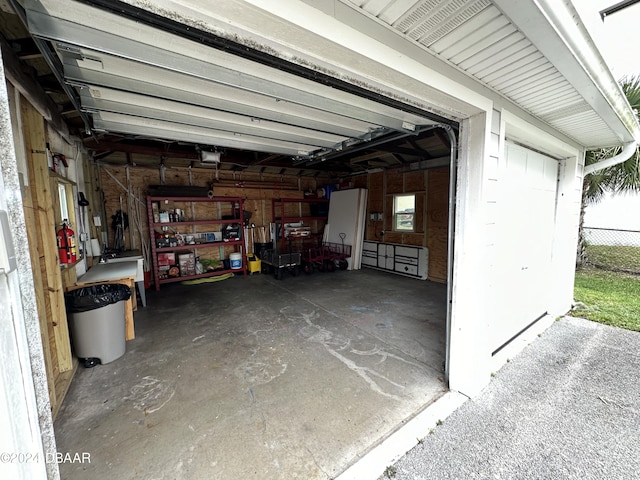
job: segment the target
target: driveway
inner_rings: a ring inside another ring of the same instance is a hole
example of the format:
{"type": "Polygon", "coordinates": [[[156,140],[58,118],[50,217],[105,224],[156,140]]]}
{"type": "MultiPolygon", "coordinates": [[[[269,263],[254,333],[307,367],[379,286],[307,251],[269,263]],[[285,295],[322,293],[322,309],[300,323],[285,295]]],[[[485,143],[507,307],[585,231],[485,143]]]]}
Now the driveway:
{"type": "Polygon", "coordinates": [[[387,471],[385,478],[400,480],[481,479],[640,479],[640,334],[579,319],[567,317],[555,323],[537,340],[498,372],[492,382],[476,399],[468,401],[387,471]]]}

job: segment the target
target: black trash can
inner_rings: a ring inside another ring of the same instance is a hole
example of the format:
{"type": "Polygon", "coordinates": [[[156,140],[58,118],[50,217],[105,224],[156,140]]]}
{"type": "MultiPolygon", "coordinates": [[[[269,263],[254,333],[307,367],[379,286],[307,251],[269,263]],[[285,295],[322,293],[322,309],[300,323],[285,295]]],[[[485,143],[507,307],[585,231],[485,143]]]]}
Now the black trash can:
{"type": "Polygon", "coordinates": [[[103,284],[83,287],[64,294],[67,311],[70,315],[70,328],[74,350],[77,357],[84,360],[85,367],[91,367],[100,363],[105,364],[113,361],[124,355],[126,347],[126,336],[124,302],[131,297],[131,291],[128,286],[120,284],[103,284]]]}

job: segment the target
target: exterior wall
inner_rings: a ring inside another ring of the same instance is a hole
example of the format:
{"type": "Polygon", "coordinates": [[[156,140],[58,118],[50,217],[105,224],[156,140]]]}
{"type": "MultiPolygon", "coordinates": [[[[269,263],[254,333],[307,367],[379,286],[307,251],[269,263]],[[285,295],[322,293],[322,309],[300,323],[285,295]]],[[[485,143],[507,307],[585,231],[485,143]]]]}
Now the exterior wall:
{"type": "MultiPolygon", "coordinates": [[[[0,478],[60,478],[56,463],[45,463],[45,455],[55,452],[55,444],[38,314],[35,302],[34,283],[30,268],[29,251],[19,177],[19,171],[15,153],[12,122],[10,117],[9,100],[3,68],[0,63],[0,151],[0,209],[7,211],[11,230],[12,243],[16,254],[17,269],[9,273],[0,271],[0,315],[2,326],[0,330],[0,347],[2,366],[0,377],[0,427],[3,433],[0,442],[0,451],[38,455],[39,461],[7,463],[0,464],[0,478]]],[[[4,240],[0,238],[0,248],[6,248],[4,240]]]]}
{"type": "Polygon", "coordinates": [[[451,316],[450,320],[449,377],[451,388],[473,396],[489,381],[491,371],[504,357],[492,359],[489,351],[490,321],[508,292],[499,284],[496,263],[499,259],[495,241],[501,226],[495,223],[499,207],[499,173],[505,137],[562,160],[563,168],[559,189],[555,232],[545,232],[554,236],[554,279],[549,279],[553,297],[548,312],[565,312],[571,302],[573,283],[573,258],[569,246],[574,245],[575,193],[582,170],[577,161],[583,154],[575,142],[454,68],[450,67],[376,22],[359,14],[342,3],[331,0],[319,2],[288,0],[274,4],[259,0],[249,0],[255,17],[247,21],[229,9],[219,13],[233,20],[229,32],[237,35],[238,39],[296,61],[339,78],[346,79],[378,93],[458,121],[462,124],[457,172],[456,211],[451,316]],[[307,34],[299,44],[300,30],[307,34]]]}
{"type": "Polygon", "coordinates": [[[561,172],[559,178],[556,214],[556,224],[554,248],[552,260],[553,270],[550,288],[552,293],[552,299],[548,311],[554,316],[562,315],[569,311],[573,303],[573,293],[575,277],[576,251],[580,214],[583,179],[584,160],[585,154],[584,150],[575,150],[573,154],[566,157],[561,163],[561,172]]]}
{"type": "Polygon", "coordinates": [[[494,109],[486,114],[474,116],[463,122],[457,174],[455,238],[452,294],[453,300],[450,324],[449,369],[448,373],[450,388],[471,397],[479,393],[490,380],[491,375],[552,323],[556,316],[566,313],[570,308],[573,298],[575,251],[580,201],[584,152],[539,129],[505,109],[494,109]],[[499,267],[500,255],[497,235],[501,228],[509,227],[500,224],[499,207],[510,200],[501,195],[500,180],[501,166],[505,160],[505,143],[507,138],[513,138],[533,149],[560,159],[554,229],[540,234],[553,237],[552,268],[548,282],[550,294],[547,309],[549,314],[523,333],[500,352],[492,356],[492,320],[500,313],[504,299],[513,294],[509,287],[509,280],[501,278],[499,267]]]}
{"type": "Polygon", "coordinates": [[[489,336],[488,319],[492,306],[486,302],[486,294],[490,289],[486,275],[487,261],[485,239],[486,206],[483,195],[483,184],[489,151],[491,120],[491,112],[472,117],[462,123],[457,173],[455,224],[454,257],[452,279],[452,302],[449,327],[448,374],[450,388],[471,397],[475,395],[488,383],[490,371],[488,351],[489,336]]]}
{"type": "MultiPolygon", "coordinates": [[[[548,315],[529,328],[497,354],[491,358],[491,370],[495,371],[532,341],[553,322],[556,317],[565,313],[570,309],[573,299],[573,291],[575,267],[575,250],[577,242],[579,212],[582,183],[582,164],[577,160],[585,158],[583,151],[532,125],[506,109],[501,109],[501,118],[498,166],[503,165],[507,139],[517,142],[529,148],[559,159],[559,166],[554,225],[553,231],[539,233],[552,237],[553,243],[551,265],[547,290],[549,294],[547,308],[548,315]]],[[[493,281],[498,287],[488,294],[495,306],[499,304],[501,297],[509,294],[508,288],[509,282],[500,280],[494,270],[493,281]]],[[[498,202],[509,202],[508,198],[498,198],[498,202]]],[[[493,259],[501,253],[496,251],[493,259]]],[[[496,307],[495,312],[501,311],[496,307]]]]}
{"type": "Polygon", "coordinates": [[[640,231],[640,216],[631,212],[640,212],[640,193],[631,192],[623,194],[615,194],[607,192],[601,201],[587,206],[585,214],[584,223],[585,227],[640,231]]]}

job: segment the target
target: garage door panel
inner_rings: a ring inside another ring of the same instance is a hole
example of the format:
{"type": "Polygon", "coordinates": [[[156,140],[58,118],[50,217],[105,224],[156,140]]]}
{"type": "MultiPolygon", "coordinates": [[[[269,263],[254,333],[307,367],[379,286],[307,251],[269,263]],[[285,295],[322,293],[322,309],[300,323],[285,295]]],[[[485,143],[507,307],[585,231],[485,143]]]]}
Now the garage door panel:
{"type": "Polygon", "coordinates": [[[318,147],[331,147],[343,139],[339,136],[313,131],[309,131],[293,125],[285,125],[263,119],[259,120],[240,115],[167,100],[124,92],[116,92],[106,89],[99,89],[99,98],[88,96],[82,96],[83,104],[95,111],[112,112],[158,120],[230,132],[239,135],[246,135],[269,138],[318,147]]]}
{"type": "Polygon", "coordinates": [[[173,72],[164,72],[157,68],[148,66],[140,66],[125,73],[126,65],[122,65],[122,72],[107,72],[87,68],[81,69],[74,63],[64,63],[65,77],[71,82],[87,86],[81,92],[82,103],[88,108],[92,107],[91,103],[83,101],[93,95],[102,95],[103,90],[114,90],[119,89],[153,98],[172,100],[226,112],[234,112],[249,118],[270,120],[284,124],[346,137],[358,136],[363,131],[374,129],[376,125],[356,121],[333,113],[314,111],[304,106],[281,101],[252,92],[244,92],[241,97],[237,90],[227,86],[217,85],[205,80],[191,77],[187,78],[173,72]],[[150,83],[145,79],[161,77],[164,85],[150,83]]]}
{"type": "MultiPolygon", "coordinates": [[[[219,120],[195,115],[193,126],[228,131],[239,123],[243,125],[237,133],[249,135],[253,141],[259,138],[269,138],[294,143],[308,144],[313,147],[293,152],[293,156],[342,148],[345,143],[370,138],[373,133],[382,134],[388,131],[413,131],[416,127],[437,123],[430,119],[365,97],[274,66],[269,62],[257,61],[225,48],[219,48],[215,35],[195,38],[160,29],[135,19],[127,18],[89,5],[68,0],[28,0],[25,6],[30,31],[33,35],[52,42],[64,68],[65,83],[79,92],[88,86],[129,92],[140,95],[142,104],[154,103],[154,98],[177,102],[188,107],[216,108],[212,115],[231,114],[245,116],[226,125],[219,120]]],[[[79,95],[82,109],[91,117],[103,108],[112,112],[126,114],[131,118],[143,116],[143,111],[120,108],[124,103],[111,103],[107,105],[86,95],[79,95]]],[[[156,101],[149,120],[164,120],[178,125],[192,122],[183,111],[177,111],[165,102],[166,110],[156,101]]],[[[140,135],[140,125],[120,122],[113,132],[140,135]]],[[[283,154],[283,149],[272,150],[268,141],[255,150],[283,154]]],[[[182,140],[166,129],[167,139],[182,140]]],[[[101,128],[110,128],[104,122],[101,128]]]]}

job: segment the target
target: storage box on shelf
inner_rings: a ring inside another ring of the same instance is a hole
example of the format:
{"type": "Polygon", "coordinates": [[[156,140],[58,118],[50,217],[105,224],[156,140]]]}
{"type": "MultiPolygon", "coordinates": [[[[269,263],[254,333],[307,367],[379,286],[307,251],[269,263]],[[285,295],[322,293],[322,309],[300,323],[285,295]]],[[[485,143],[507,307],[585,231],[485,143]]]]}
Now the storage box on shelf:
{"type": "Polygon", "coordinates": [[[147,202],[152,255],[153,273],[156,291],[162,284],[209,277],[229,273],[237,273],[241,271],[246,275],[246,254],[241,233],[244,222],[243,211],[243,199],[239,197],[183,197],[147,196],[147,202]],[[232,253],[239,253],[242,260],[241,268],[231,268],[229,258],[232,253]]]}
{"type": "Polygon", "coordinates": [[[286,198],[272,199],[272,215],[273,221],[277,226],[277,247],[284,251],[288,248],[288,242],[294,240],[298,243],[320,243],[327,220],[329,200],[321,198],[306,198],[302,199],[286,198]]]}

